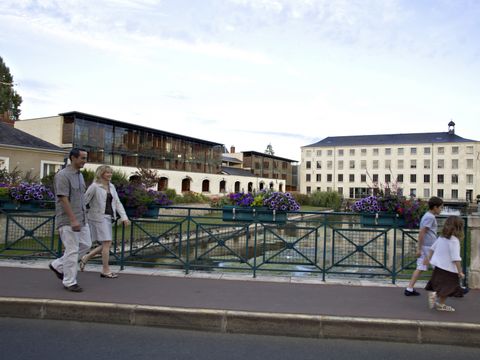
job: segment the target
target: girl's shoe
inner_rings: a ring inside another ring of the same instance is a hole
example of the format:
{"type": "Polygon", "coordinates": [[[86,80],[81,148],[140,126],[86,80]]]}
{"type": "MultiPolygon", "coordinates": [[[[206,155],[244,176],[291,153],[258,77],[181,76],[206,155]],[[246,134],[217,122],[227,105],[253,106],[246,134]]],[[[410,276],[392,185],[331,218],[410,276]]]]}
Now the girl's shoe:
{"type": "Polygon", "coordinates": [[[87,257],[86,256],[86,255],[82,257],[79,262],[80,271],[83,272],[88,261],[87,257]]]}
{"type": "Polygon", "coordinates": [[[450,306],[445,304],[441,304],[437,303],[435,306],[438,311],[454,312],[455,310],[454,308],[450,306]]]}
{"type": "Polygon", "coordinates": [[[113,279],[118,277],[119,276],[115,273],[111,272],[106,274],[101,272],[100,277],[104,278],[108,278],[113,279]]]}
{"type": "Polygon", "coordinates": [[[428,305],[430,309],[433,309],[435,307],[436,297],[436,292],[429,292],[428,295],[428,305]]]}

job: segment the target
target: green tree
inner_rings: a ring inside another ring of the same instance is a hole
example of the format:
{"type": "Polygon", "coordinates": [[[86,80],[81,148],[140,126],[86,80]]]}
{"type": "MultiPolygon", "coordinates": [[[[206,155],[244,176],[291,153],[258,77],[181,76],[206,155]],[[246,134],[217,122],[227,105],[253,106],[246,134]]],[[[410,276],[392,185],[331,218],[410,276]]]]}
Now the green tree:
{"type": "Polygon", "coordinates": [[[264,152],[264,153],[270,155],[274,155],[274,151],[272,146],[270,142],[264,152]]]}
{"type": "Polygon", "coordinates": [[[14,121],[18,119],[21,113],[20,106],[22,102],[22,98],[14,89],[13,77],[10,72],[9,68],[8,68],[0,56],[0,117],[5,116],[9,119],[14,121]]]}

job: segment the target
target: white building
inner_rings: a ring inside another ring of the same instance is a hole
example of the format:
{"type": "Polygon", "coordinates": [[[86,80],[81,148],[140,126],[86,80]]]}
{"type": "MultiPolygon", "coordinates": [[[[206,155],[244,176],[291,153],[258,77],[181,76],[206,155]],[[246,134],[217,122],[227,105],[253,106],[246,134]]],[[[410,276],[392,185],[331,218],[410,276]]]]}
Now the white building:
{"type": "Polygon", "coordinates": [[[316,143],[301,147],[300,191],[307,194],[317,191],[337,191],[346,198],[358,198],[370,192],[373,187],[397,186],[401,193],[427,199],[432,196],[438,196],[445,200],[472,201],[480,194],[480,142],[463,138],[455,134],[455,124],[451,121],[448,125],[448,132],[374,135],[328,137],[316,143]]]}

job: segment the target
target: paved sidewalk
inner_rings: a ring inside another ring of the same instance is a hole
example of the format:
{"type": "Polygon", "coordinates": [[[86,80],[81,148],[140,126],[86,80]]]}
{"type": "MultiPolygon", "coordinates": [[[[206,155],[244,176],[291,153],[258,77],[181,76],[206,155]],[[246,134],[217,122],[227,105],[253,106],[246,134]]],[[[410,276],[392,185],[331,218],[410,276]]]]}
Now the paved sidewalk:
{"type": "MultiPolygon", "coordinates": [[[[455,330],[458,334],[469,333],[480,347],[480,290],[472,290],[463,298],[452,298],[447,301],[458,311],[451,313],[440,312],[428,309],[426,291],[419,289],[421,296],[407,297],[403,295],[403,286],[377,283],[362,286],[323,282],[318,279],[300,280],[278,277],[265,277],[260,274],[258,279],[237,274],[212,274],[198,272],[186,275],[179,271],[139,269],[121,272],[117,279],[104,279],[99,277],[98,267],[88,264],[87,271],[78,274],[79,283],[85,290],[81,293],[72,293],[65,290],[61,283],[47,267],[49,262],[36,262],[34,266],[18,267],[4,261],[0,263],[0,301],[0,309],[15,301],[34,299],[40,301],[58,301],[69,306],[70,311],[87,311],[92,304],[113,306],[118,310],[118,304],[149,308],[154,307],[172,312],[186,310],[192,318],[197,314],[217,314],[209,311],[222,311],[218,326],[221,331],[233,331],[228,327],[234,323],[229,312],[239,312],[244,315],[255,314],[257,324],[260,318],[270,323],[276,319],[295,319],[298,329],[311,321],[320,322],[328,318],[349,325],[352,334],[366,328],[364,324],[377,324],[379,328],[388,329],[388,335],[380,337],[381,330],[376,329],[380,339],[395,339],[395,327],[408,325],[416,329],[439,328],[455,330]],[[361,320],[363,325],[359,328],[351,328],[356,319],[361,320]],[[71,310],[76,303],[79,308],[71,310]]],[[[413,332],[404,339],[399,328],[399,340],[409,341],[408,336],[414,336],[413,341],[426,342],[425,333],[421,336],[413,332]]],[[[10,308],[0,313],[4,316],[27,316],[23,313],[17,314],[10,308]]],[[[47,302],[43,302],[40,317],[44,317],[47,302]]],[[[319,325],[321,337],[326,328],[324,323],[319,325]]],[[[86,319],[90,321],[92,317],[78,315],[75,319],[86,319]]],[[[183,323],[177,327],[189,327],[183,323]]],[[[20,311],[25,311],[24,307],[19,307],[20,311]]]]}

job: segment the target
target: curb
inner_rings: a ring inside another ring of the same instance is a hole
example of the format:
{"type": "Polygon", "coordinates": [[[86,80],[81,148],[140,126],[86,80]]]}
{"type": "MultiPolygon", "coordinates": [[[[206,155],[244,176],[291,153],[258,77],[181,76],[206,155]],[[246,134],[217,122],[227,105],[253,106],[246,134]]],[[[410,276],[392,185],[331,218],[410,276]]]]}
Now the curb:
{"type": "Polygon", "coordinates": [[[290,314],[185,308],[76,301],[0,297],[0,316],[41,319],[81,321],[127,325],[148,326],[217,332],[314,338],[330,338],[403,342],[425,344],[439,344],[476,347],[480,347],[480,324],[369,318],[290,314]]]}

